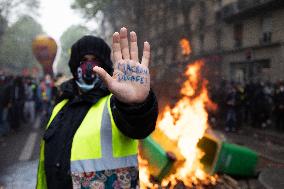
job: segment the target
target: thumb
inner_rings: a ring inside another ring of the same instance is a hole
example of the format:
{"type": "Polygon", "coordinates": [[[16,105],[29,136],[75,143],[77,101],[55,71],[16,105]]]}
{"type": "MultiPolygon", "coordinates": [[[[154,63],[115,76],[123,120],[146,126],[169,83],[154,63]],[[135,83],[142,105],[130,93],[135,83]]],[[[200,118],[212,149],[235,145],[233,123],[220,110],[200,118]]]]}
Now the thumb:
{"type": "Polygon", "coordinates": [[[111,84],[113,80],[111,76],[102,68],[98,66],[95,66],[93,69],[93,71],[99,75],[108,88],[109,88],[109,87],[111,84]]]}

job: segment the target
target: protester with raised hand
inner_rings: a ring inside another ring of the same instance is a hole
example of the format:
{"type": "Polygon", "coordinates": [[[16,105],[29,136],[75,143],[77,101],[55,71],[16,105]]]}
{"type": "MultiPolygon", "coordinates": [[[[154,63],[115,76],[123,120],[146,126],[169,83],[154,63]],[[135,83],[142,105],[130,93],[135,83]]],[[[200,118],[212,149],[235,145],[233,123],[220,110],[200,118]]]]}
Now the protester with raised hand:
{"type": "Polygon", "coordinates": [[[148,42],[144,42],[143,56],[140,64],[138,57],[137,37],[135,32],[130,32],[130,49],[128,43],[128,33],[126,28],[121,28],[120,32],[114,32],[113,37],[113,64],[110,58],[111,50],[102,38],[91,36],[85,36],[72,45],[69,66],[74,77],[61,85],[62,94],[53,110],[42,141],[37,184],[37,188],[111,188],[139,188],[138,162],[137,157],[138,143],[137,139],[145,138],[154,130],[158,112],[158,107],[156,98],[150,87],[150,76],[148,67],[150,60],[150,46],[148,42]]]}

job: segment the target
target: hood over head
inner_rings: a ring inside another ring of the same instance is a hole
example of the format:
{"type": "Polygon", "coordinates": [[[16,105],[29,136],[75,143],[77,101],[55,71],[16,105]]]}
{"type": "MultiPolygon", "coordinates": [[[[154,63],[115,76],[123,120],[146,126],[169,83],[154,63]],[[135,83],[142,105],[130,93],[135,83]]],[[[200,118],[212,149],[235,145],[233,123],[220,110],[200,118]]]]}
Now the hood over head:
{"type": "Polygon", "coordinates": [[[104,68],[111,76],[113,71],[111,57],[111,50],[110,48],[104,40],[98,37],[93,36],[89,35],[86,35],[73,44],[71,50],[71,54],[69,62],[69,67],[74,78],[76,79],[77,77],[77,69],[79,66],[81,61],[85,55],[89,54],[94,55],[101,61],[103,69],[104,68]]]}

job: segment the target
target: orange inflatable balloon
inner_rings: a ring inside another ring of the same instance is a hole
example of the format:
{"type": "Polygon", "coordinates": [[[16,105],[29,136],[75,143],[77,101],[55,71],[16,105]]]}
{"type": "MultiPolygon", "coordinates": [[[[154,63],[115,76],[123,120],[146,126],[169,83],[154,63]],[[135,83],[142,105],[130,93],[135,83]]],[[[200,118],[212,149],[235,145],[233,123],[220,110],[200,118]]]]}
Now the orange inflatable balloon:
{"type": "Polygon", "coordinates": [[[32,43],[32,48],[34,55],[38,61],[43,67],[44,73],[47,74],[53,75],[52,65],[56,55],[57,51],[57,45],[54,39],[46,35],[37,35],[39,36],[35,37],[32,43]]]}

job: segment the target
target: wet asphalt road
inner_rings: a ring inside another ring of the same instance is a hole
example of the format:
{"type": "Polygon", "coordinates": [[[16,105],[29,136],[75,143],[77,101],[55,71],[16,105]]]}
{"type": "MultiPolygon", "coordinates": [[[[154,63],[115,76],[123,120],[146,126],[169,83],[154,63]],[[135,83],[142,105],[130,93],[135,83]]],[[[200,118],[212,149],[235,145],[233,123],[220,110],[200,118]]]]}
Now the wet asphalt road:
{"type": "Polygon", "coordinates": [[[0,189],[21,189],[19,188],[30,189],[35,188],[36,180],[37,167],[39,155],[39,145],[43,129],[39,127],[41,121],[39,117],[32,123],[28,123],[22,124],[18,131],[11,132],[6,136],[1,136],[0,139],[0,189]]]}
{"type": "MultiPolygon", "coordinates": [[[[23,124],[17,132],[10,132],[9,135],[0,137],[0,189],[31,189],[35,188],[36,182],[36,177],[39,154],[39,146],[43,131],[41,127],[41,121],[38,117],[35,122],[23,124]]],[[[271,181],[277,179],[279,180],[273,183],[279,183],[278,181],[283,181],[284,172],[282,171],[281,174],[275,171],[282,170],[284,167],[284,147],[283,145],[284,133],[277,133],[271,134],[266,130],[250,130],[246,129],[238,133],[223,133],[230,142],[249,147],[259,153],[261,159],[258,171],[265,173],[268,172],[268,174],[262,174],[263,180],[271,181]],[[274,172],[279,174],[274,174],[273,179],[269,176],[274,172]]],[[[280,186],[272,187],[265,187],[260,183],[258,178],[251,178],[247,179],[238,180],[240,187],[246,189],[278,188],[280,186]]]]}

